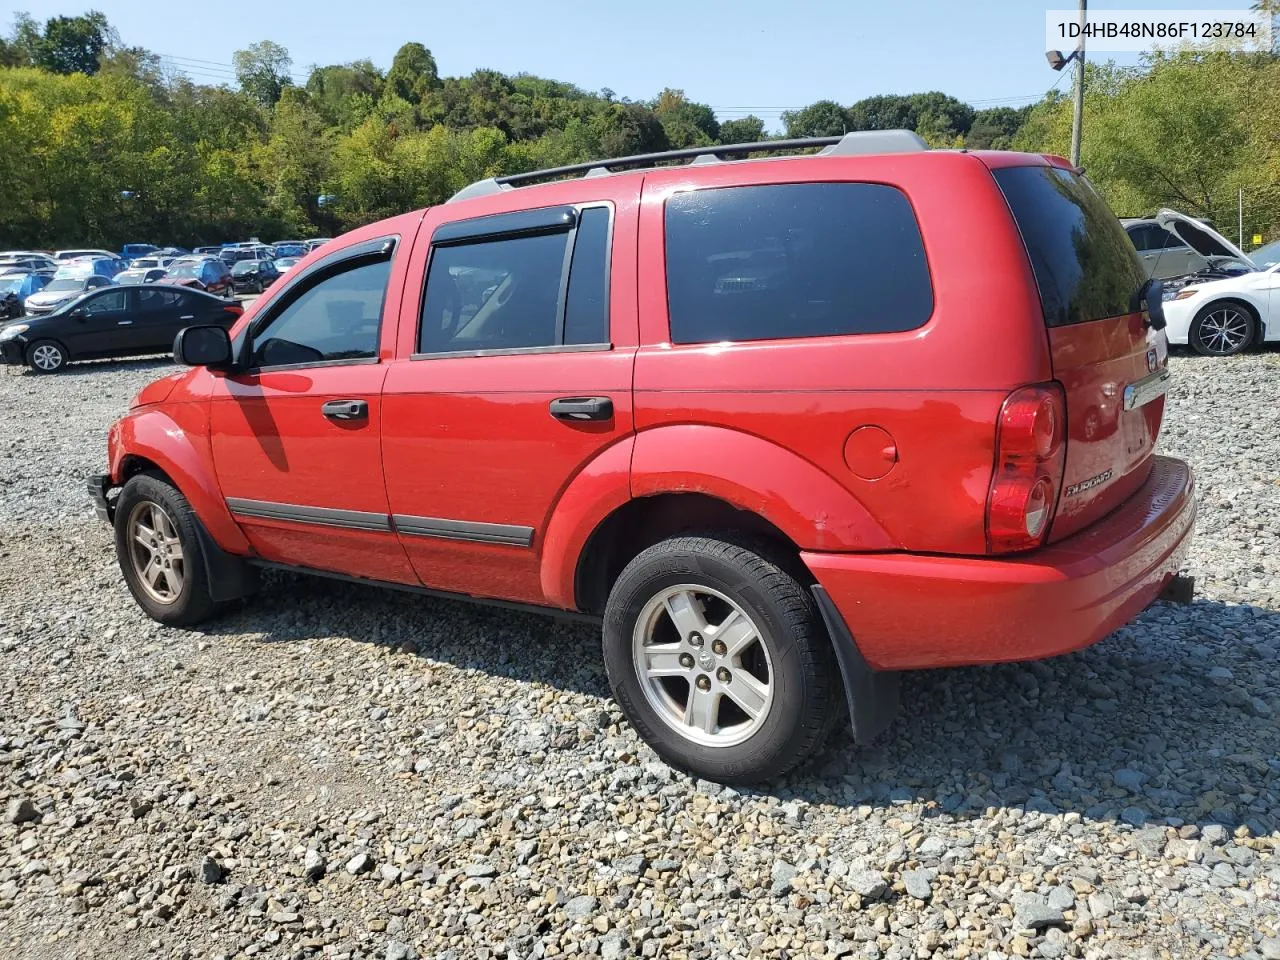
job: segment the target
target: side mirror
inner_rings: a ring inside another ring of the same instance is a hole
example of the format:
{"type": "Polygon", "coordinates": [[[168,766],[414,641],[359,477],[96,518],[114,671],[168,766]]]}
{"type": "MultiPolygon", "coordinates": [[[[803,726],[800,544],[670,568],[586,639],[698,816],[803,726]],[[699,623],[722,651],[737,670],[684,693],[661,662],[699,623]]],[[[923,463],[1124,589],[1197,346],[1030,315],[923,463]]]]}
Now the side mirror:
{"type": "Polygon", "coordinates": [[[74,318],[83,320],[88,316],[88,312],[86,308],[82,307],[76,307],[69,312],[69,316],[74,318]]]}
{"type": "Polygon", "coordinates": [[[190,366],[202,366],[210,368],[225,368],[231,366],[232,352],[230,338],[227,331],[222,327],[214,325],[199,325],[183,328],[175,337],[173,352],[174,358],[177,362],[190,366]]]}

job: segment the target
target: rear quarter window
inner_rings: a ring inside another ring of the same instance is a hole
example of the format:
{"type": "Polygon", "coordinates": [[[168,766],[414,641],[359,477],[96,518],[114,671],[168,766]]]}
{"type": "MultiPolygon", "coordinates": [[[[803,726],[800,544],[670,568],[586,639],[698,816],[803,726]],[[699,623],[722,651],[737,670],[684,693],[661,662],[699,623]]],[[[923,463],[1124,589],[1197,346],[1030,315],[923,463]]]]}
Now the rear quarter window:
{"type": "Polygon", "coordinates": [[[891,186],[867,183],[810,183],[716,188],[674,194],[665,207],[666,263],[671,340],[680,344],[899,332],[926,324],[934,307],[928,266],[917,222],[905,194],[891,186]]]}
{"type": "Polygon", "coordinates": [[[1036,280],[1047,326],[1054,327],[1125,315],[1137,309],[1137,297],[1148,278],[1132,242],[1113,212],[1083,177],[1063,169],[1046,165],[1001,168],[993,171],[1020,231],[1036,280]]]}

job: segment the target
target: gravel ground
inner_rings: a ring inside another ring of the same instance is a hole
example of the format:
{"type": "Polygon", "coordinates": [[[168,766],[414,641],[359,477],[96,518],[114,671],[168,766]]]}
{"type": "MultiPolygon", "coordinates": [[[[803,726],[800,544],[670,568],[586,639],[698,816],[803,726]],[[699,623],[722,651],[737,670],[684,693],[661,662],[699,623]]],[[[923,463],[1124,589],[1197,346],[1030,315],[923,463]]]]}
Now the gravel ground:
{"type": "Polygon", "coordinates": [[[170,368],[160,360],[87,365],[50,378],[0,371],[0,591],[0,957],[666,957],[1280,957],[1280,576],[1280,352],[1217,361],[1178,356],[1162,448],[1195,464],[1203,506],[1192,558],[1200,595],[1191,607],[1161,605],[1091,650],[1043,663],[915,674],[905,679],[902,717],[876,747],[859,751],[840,735],[813,770],[763,791],[734,791],[671,772],[634,736],[609,698],[592,628],[291,576],[272,579],[261,596],[201,631],[166,630],[143,617],[122,586],[106,529],[95,521],[81,478],[102,468],[105,429],[141,385],[170,368]]]}

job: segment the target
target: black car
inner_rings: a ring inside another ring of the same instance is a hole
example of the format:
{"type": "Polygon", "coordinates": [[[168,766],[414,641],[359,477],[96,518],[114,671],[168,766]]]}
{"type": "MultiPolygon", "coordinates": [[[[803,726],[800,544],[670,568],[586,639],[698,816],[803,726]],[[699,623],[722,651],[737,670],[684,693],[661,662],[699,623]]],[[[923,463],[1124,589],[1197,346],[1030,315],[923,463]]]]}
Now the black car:
{"type": "Polygon", "coordinates": [[[153,354],[171,351],[176,333],[188,325],[216,324],[229,328],[242,314],[240,305],[197,290],[169,286],[134,285],[96,290],[43,316],[32,316],[0,328],[0,359],[9,364],[27,364],[36,373],[51,373],[62,369],[68,362],[96,358],[153,354]]]}
{"type": "Polygon", "coordinates": [[[232,268],[231,272],[233,285],[236,292],[246,292],[261,293],[281,275],[273,260],[266,259],[240,260],[232,268]]]}

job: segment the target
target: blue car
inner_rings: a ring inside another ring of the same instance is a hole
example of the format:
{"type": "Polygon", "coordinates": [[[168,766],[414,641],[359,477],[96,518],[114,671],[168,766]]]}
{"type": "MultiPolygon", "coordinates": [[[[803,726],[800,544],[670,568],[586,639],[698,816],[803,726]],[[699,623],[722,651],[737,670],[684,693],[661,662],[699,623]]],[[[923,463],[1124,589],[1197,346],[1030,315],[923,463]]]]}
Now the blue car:
{"type": "Polygon", "coordinates": [[[124,244],[121,251],[121,258],[126,261],[131,261],[136,258],[144,256],[159,249],[154,245],[142,243],[124,244]]]}
{"type": "Polygon", "coordinates": [[[52,280],[52,274],[30,272],[28,273],[11,273],[0,275],[0,319],[22,317],[27,297],[43,289],[52,280]]]}

